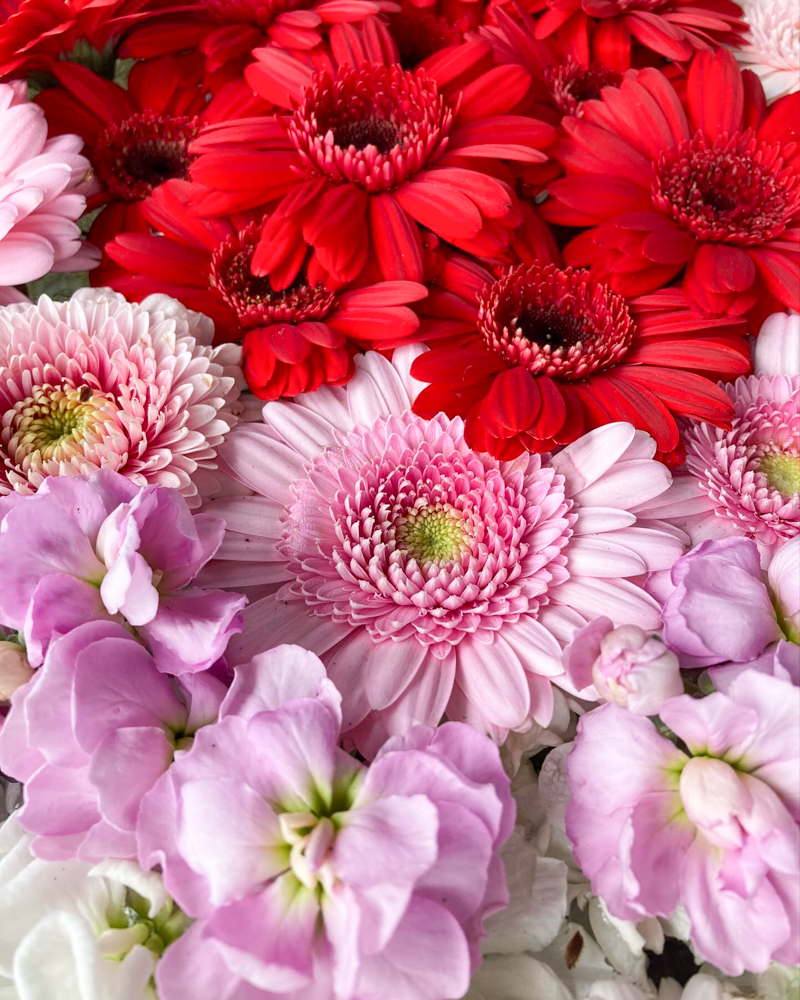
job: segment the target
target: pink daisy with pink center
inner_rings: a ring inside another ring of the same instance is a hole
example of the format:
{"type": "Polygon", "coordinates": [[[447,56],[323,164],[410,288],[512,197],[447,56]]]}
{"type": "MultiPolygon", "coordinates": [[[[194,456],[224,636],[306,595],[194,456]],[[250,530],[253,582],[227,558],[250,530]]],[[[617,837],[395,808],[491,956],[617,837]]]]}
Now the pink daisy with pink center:
{"type": "Polygon", "coordinates": [[[554,698],[551,682],[571,690],[561,662],[562,646],[595,615],[657,629],[661,608],[638,584],[647,572],[668,567],[684,549],[681,532],[640,522],[634,510],[668,488],[671,473],[653,458],[656,446],[649,436],[622,422],[597,429],[550,459],[529,453],[507,463],[473,451],[463,441],[463,421],[439,415],[428,421],[409,412],[419,386],[408,373],[419,346],[396,350],[393,363],[374,352],[356,359],[357,373],[351,384],[265,405],[262,422],[240,423],[220,450],[221,466],[231,474],[230,495],[214,500],[207,509],[226,518],[229,530],[215,561],[204,570],[204,584],[245,590],[251,598],[243,635],[233,640],[227,655],[235,663],[278,643],[297,642],[319,654],[344,698],[344,727],[367,754],[388,734],[402,733],[415,723],[437,724],[442,717],[467,722],[501,740],[507,731],[550,723],[554,698]]]}

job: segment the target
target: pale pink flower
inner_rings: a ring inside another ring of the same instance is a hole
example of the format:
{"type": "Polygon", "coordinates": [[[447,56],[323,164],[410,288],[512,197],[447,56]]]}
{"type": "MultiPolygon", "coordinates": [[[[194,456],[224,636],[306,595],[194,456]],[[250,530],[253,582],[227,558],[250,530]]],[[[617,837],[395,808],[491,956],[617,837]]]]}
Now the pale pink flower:
{"type": "Polygon", "coordinates": [[[143,866],[162,865],[165,887],[196,923],[164,953],[155,974],[161,1000],[213,1000],[264,996],[334,1000],[457,1000],[468,990],[470,973],[479,964],[483,920],[508,902],[505,879],[497,851],[513,829],[515,808],[496,746],[468,727],[454,722],[438,729],[418,727],[388,742],[369,768],[339,748],[340,698],[317,658],[304,650],[285,648],[269,655],[269,669],[237,670],[241,686],[222,707],[220,721],[197,732],[192,749],[178,758],[143,801],[137,827],[143,866]]]}
{"type": "Polygon", "coordinates": [[[567,829],[578,862],[614,917],[636,921],[647,915],[669,917],[681,903],[691,923],[691,940],[699,956],[731,976],[764,971],[772,960],[790,966],[800,961],[800,768],[800,688],[756,671],[745,671],[726,690],[698,699],[683,695],[665,702],[660,711],[661,720],[682,740],[688,754],[661,735],[651,721],[610,704],[583,715],[566,768],[571,797],[567,810],[567,829]]]}
{"type": "Polygon", "coordinates": [[[414,723],[437,724],[443,717],[468,722],[502,740],[508,731],[549,724],[554,709],[551,681],[572,689],[561,662],[562,644],[595,615],[657,629],[661,608],[634,580],[669,565],[683,552],[682,534],[639,523],[634,508],[665,491],[671,474],[654,459],[655,442],[628,424],[610,424],[583,437],[551,459],[527,453],[508,463],[471,451],[464,442],[462,421],[441,415],[429,421],[409,412],[418,386],[407,373],[417,349],[402,348],[391,363],[375,352],[356,358],[357,371],[352,383],[264,406],[264,424],[244,423],[235,428],[220,454],[240,494],[250,489],[255,494],[215,500],[208,508],[227,519],[228,532],[216,560],[207,566],[202,579],[212,585],[241,589],[257,600],[246,612],[245,632],[228,650],[233,662],[246,660],[258,650],[280,642],[298,642],[319,654],[344,697],[344,726],[368,756],[387,735],[401,733],[414,723]]]}
{"type": "Polygon", "coordinates": [[[742,68],[751,70],[759,76],[768,100],[773,100],[796,91],[800,88],[800,22],[796,0],[743,0],[744,16],[751,29],[742,46],[734,53],[742,68]]]}
{"type": "Polygon", "coordinates": [[[138,485],[156,484],[179,489],[193,507],[200,503],[198,495],[214,489],[215,451],[236,420],[234,409],[241,382],[240,349],[232,344],[212,349],[213,324],[206,316],[191,312],[166,295],[152,295],[138,305],[107,289],[79,289],[68,302],[57,303],[44,296],[35,304],[17,303],[0,309],[0,493],[33,493],[47,477],[86,474],[102,467],[122,473],[138,485]]]}
{"type": "Polygon", "coordinates": [[[95,266],[101,256],[97,248],[83,242],[76,221],[86,209],[86,193],[91,193],[93,185],[90,162],[80,154],[84,141],[78,136],[68,134],[48,139],[48,128],[43,109],[28,101],[25,81],[0,84],[0,301],[14,300],[14,289],[3,290],[1,286],[13,286],[37,279],[52,271],[79,271],[95,266]]]}
{"type": "Polygon", "coordinates": [[[32,849],[37,856],[53,860],[77,858],[99,862],[109,857],[134,858],[137,852],[135,832],[141,800],[171,763],[174,755],[188,749],[198,728],[215,722],[226,688],[207,671],[172,681],[159,671],[150,653],[118,623],[99,621],[80,626],[51,644],[44,663],[25,687],[17,691],[0,734],[0,769],[25,784],[24,804],[18,814],[20,825],[33,836],[32,849]]]}
{"type": "Polygon", "coordinates": [[[588,693],[597,695],[600,699],[620,705],[637,714],[656,715],[664,700],[684,693],[678,657],[657,636],[634,625],[625,625],[615,628],[609,618],[599,617],[577,632],[565,651],[564,660],[567,672],[576,687],[584,695],[584,689],[594,688],[588,693]]]}

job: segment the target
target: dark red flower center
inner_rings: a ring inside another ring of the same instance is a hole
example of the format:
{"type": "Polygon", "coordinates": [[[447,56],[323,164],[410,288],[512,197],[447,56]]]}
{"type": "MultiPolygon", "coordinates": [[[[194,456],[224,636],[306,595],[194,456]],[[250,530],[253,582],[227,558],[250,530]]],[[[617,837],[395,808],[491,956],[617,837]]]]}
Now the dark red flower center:
{"type": "Polygon", "coordinates": [[[253,224],[236,236],[232,237],[218,246],[212,257],[210,272],[210,283],[236,315],[242,327],[246,329],[280,323],[297,324],[324,318],[335,306],[335,295],[320,285],[309,285],[303,270],[287,289],[276,291],[272,288],[269,276],[258,277],[252,274],[251,266],[260,231],[259,224],[253,224]]]}
{"type": "Polygon", "coordinates": [[[553,98],[559,110],[566,115],[579,115],[581,104],[585,101],[599,98],[603,87],[618,86],[622,79],[620,74],[594,62],[586,68],[570,58],[565,62],[555,66],[548,66],[545,72],[545,80],[550,89],[553,98]]]}
{"type": "Polygon", "coordinates": [[[533,374],[544,374],[563,379],[581,379],[597,369],[608,367],[618,362],[628,350],[635,331],[634,325],[623,298],[605,285],[590,280],[588,271],[557,268],[553,265],[534,264],[514,268],[497,281],[485,288],[479,296],[479,329],[489,347],[506,358],[509,363],[523,367],[533,374]]]}
{"type": "Polygon", "coordinates": [[[800,207],[800,188],[797,174],[784,165],[780,144],[770,145],[759,144],[753,130],[720,136],[711,145],[701,132],[672,150],[661,154],[652,186],[653,203],[701,241],[724,242],[745,246],[764,242],[779,235],[800,207]]]}
{"type": "Polygon", "coordinates": [[[341,183],[356,183],[370,191],[388,190],[399,185],[443,152],[452,123],[452,111],[439,93],[436,84],[421,71],[406,71],[397,66],[366,65],[357,69],[349,66],[342,67],[335,80],[327,73],[317,75],[287,127],[287,132],[309,170],[341,183]]]}
{"type": "Polygon", "coordinates": [[[101,133],[95,149],[94,162],[98,175],[112,195],[126,201],[137,201],[148,197],[157,186],[170,179],[188,179],[188,170],[191,160],[187,149],[199,132],[199,123],[196,117],[173,117],[146,111],[135,114],[121,122],[111,124],[101,133]]]}

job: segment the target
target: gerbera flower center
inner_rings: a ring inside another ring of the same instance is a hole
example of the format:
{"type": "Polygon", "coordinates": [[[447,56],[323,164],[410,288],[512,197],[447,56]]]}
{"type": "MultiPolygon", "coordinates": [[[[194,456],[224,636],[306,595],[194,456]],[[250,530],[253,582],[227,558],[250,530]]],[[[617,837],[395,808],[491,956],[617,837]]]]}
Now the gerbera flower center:
{"type": "Polygon", "coordinates": [[[566,115],[580,115],[580,105],[585,101],[599,98],[603,87],[618,86],[621,81],[621,75],[596,62],[585,68],[571,58],[556,66],[547,66],[545,73],[545,80],[550,89],[553,98],[560,111],[566,115]]]}
{"type": "Polygon", "coordinates": [[[402,183],[438,157],[444,151],[454,115],[438,91],[437,85],[421,71],[410,72],[395,66],[366,65],[357,69],[349,66],[342,67],[334,81],[327,73],[319,74],[304,94],[301,104],[287,125],[287,132],[309,170],[341,183],[354,182],[370,191],[388,190],[402,183]]]}
{"type": "Polygon", "coordinates": [[[268,276],[259,277],[252,274],[251,265],[261,226],[254,223],[235,237],[229,238],[216,249],[212,257],[209,280],[229,307],[234,311],[243,328],[251,328],[285,322],[294,324],[324,318],[335,306],[335,296],[321,285],[309,285],[303,270],[288,288],[278,291],[273,290],[268,276]]]}
{"type": "Polygon", "coordinates": [[[547,589],[569,578],[562,550],[572,535],[571,502],[565,498],[563,479],[536,456],[527,456],[511,468],[470,450],[463,441],[463,422],[439,416],[429,422],[410,414],[378,419],[371,428],[357,428],[307,466],[307,476],[294,483],[295,499],[289,512],[279,550],[286,559],[294,582],[287,585],[286,599],[303,600],[311,613],[367,629],[374,640],[414,638],[441,659],[467,635],[472,635],[484,616],[492,617],[491,629],[547,603],[547,589]],[[534,552],[529,539],[535,535],[542,541],[534,552]]]}
{"type": "Polygon", "coordinates": [[[170,179],[187,179],[191,158],[188,152],[189,146],[199,132],[199,123],[197,117],[173,117],[146,111],[135,114],[121,122],[112,123],[101,133],[95,150],[94,165],[101,180],[114,196],[126,201],[137,201],[146,198],[157,186],[170,179]]]}
{"type": "Polygon", "coordinates": [[[395,528],[395,537],[408,554],[421,563],[453,563],[466,549],[467,534],[462,514],[449,504],[436,503],[429,507],[409,510],[397,520],[395,528]]]}
{"type": "Polygon", "coordinates": [[[775,451],[765,454],[761,460],[758,470],[766,475],[769,486],[787,497],[791,497],[800,494],[800,455],[775,451]]]}
{"type": "Polygon", "coordinates": [[[784,165],[780,145],[767,146],[759,144],[753,130],[731,136],[719,136],[711,146],[701,131],[671,151],[661,153],[651,191],[653,203],[701,241],[724,242],[745,246],[764,242],[779,235],[800,205],[800,194],[797,175],[784,165]]]}
{"type": "Polygon", "coordinates": [[[19,402],[2,416],[2,442],[11,462],[28,468],[50,462],[69,461],[81,454],[85,441],[98,441],[104,435],[107,424],[117,426],[117,406],[107,395],[86,385],[75,388],[48,385],[35,388],[29,397],[19,402]]]}
{"type": "Polygon", "coordinates": [[[487,286],[479,296],[479,329],[490,348],[503,356],[512,365],[519,365],[534,374],[544,374],[565,379],[581,379],[593,371],[616,364],[628,350],[634,333],[634,325],[623,299],[605,285],[591,281],[587,271],[560,270],[553,265],[534,265],[516,267],[496,282],[487,286]]]}

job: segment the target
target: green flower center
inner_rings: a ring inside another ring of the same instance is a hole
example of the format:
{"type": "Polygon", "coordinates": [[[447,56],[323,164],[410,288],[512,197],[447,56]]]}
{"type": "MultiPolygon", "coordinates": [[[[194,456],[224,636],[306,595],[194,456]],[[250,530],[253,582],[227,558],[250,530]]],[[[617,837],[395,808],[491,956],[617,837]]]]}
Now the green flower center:
{"type": "Polygon", "coordinates": [[[759,468],[766,476],[770,487],[780,492],[786,497],[800,492],[800,456],[779,452],[772,452],[767,454],[762,458],[759,468]]]}
{"type": "Polygon", "coordinates": [[[437,504],[415,510],[410,510],[396,523],[396,538],[409,555],[421,563],[435,562],[440,563],[456,561],[465,550],[467,545],[468,533],[461,514],[449,504],[437,504]]]}
{"type": "Polygon", "coordinates": [[[170,898],[154,917],[149,917],[149,902],[130,887],[126,894],[125,904],[120,911],[107,913],[108,929],[98,936],[99,951],[107,960],[120,961],[138,944],[159,955],[186,930],[191,921],[170,898]]]}
{"type": "Polygon", "coordinates": [[[110,421],[115,424],[116,407],[106,395],[85,385],[75,388],[47,385],[34,388],[30,396],[17,404],[6,422],[12,432],[7,449],[17,463],[30,456],[34,461],[69,460],[83,451],[82,444],[86,437],[102,436],[103,425],[110,421]]]}

